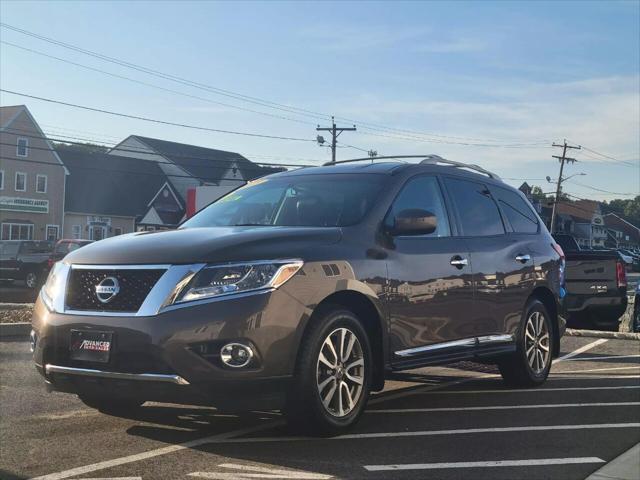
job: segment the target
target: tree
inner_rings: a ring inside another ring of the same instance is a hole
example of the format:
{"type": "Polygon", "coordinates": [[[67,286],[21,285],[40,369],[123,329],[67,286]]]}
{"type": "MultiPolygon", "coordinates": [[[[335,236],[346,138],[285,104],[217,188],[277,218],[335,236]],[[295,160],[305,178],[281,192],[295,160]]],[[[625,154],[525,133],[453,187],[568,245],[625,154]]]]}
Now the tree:
{"type": "Polygon", "coordinates": [[[62,149],[79,151],[83,151],[89,153],[106,153],[108,150],[108,148],[104,146],[91,143],[84,143],[78,142],[73,144],[59,143],[53,143],[55,149],[62,149]]]}

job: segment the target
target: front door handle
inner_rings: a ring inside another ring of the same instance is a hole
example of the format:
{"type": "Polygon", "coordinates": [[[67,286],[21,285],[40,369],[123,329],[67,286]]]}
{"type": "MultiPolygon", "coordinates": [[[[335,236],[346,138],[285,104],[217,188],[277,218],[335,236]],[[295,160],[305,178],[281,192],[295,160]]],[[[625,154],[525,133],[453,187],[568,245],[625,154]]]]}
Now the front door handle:
{"type": "Polygon", "coordinates": [[[523,255],[517,255],[515,258],[515,260],[521,263],[525,263],[531,260],[531,256],[529,254],[525,254],[523,255]]]}
{"type": "Polygon", "coordinates": [[[464,258],[460,256],[456,255],[457,256],[452,257],[449,263],[459,269],[461,269],[466,266],[468,265],[468,259],[464,258]]]}

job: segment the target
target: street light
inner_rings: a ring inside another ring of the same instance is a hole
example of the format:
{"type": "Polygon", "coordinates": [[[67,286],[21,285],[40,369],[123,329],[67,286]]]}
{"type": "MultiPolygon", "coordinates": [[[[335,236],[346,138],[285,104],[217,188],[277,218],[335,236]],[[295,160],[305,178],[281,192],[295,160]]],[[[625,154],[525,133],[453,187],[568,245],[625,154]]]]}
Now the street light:
{"type": "MultiPolygon", "coordinates": [[[[571,175],[571,176],[564,178],[561,179],[561,183],[567,180],[576,176],[583,176],[587,175],[586,173],[582,172],[571,175]]],[[[547,182],[551,183],[555,183],[550,176],[546,176],[546,178],[547,182]]]]}

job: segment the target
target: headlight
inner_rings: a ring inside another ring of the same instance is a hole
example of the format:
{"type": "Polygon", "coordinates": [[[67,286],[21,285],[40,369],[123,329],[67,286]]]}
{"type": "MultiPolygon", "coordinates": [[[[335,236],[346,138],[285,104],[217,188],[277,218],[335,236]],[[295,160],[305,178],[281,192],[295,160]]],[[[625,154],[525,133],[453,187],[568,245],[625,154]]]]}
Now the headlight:
{"type": "Polygon", "coordinates": [[[285,260],[287,261],[252,262],[228,265],[214,265],[205,267],[197,273],[194,277],[182,290],[177,296],[173,303],[178,303],[238,293],[279,287],[293,277],[304,264],[299,260],[285,260]]]}
{"type": "Polygon", "coordinates": [[[41,291],[41,296],[45,304],[50,311],[55,311],[55,303],[57,298],[61,295],[64,290],[64,284],[66,280],[65,272],[67,271],[66,265],[62,262],[56,262],[51,269],[47,279],[41,291]]]}

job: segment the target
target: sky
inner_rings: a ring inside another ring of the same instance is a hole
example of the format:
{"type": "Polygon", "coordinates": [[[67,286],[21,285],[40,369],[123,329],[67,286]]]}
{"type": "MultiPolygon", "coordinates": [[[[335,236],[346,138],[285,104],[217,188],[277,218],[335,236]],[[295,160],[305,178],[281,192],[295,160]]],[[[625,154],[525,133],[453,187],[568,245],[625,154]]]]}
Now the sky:
{"type": "Polygon", "coordinates": [[[36,2],[0,1],[1,22],[47,38],[190,81],[190,86],[109,62],[5,28],[0,29],[0,88],[7,90],[154,119],[202,127],[302,139],[306,141],[254,137],[171,126],[91,112],[0,92],[0,105],[26,104],[47,134],[97,140],[111,145],[133,134],[239,152],[253,161],[316,164],[330,160],[330,150],[315,143],[317,123],[327,127],[333,114],[339,127],[356,125],[357,132],[344,132],[339,138],[338,159],[357,158],[372,148],[380,155],[438,154],[444,158],[484,166],[517,187],[524,180],[553,192],[545,177],[558,178],[560,149],[550,145],[567,141],[585,148],[569,152],[579,161],[566,167],[565,176],[580,174],[564,183],[564,191],[578,198],[598,199],[629,198],[640,193],[640,1],[535,2],[171,2],[36,2]]]}

